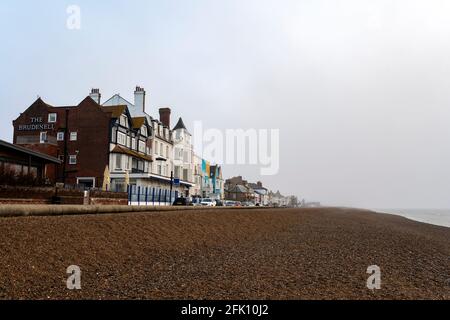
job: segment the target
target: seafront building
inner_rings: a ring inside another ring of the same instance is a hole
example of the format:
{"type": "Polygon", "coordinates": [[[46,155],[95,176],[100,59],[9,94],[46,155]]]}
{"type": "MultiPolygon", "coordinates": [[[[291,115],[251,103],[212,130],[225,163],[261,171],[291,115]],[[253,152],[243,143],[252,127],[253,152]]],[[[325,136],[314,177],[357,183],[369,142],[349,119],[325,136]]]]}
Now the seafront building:
{"type": "Polygon", "coordinates": [[[73,106],[51,106],[39,98],[14,121],[14,144],[48,155],[62,162],[45,174],[53,183],[57,182],[89,188],[101,188],[105,186],[111,191],[126,191],[130,185],[132,192],[150,190],[159,194],[162,190],[166,195],[169,189],[183,196],[221,194],[215,188],[209,192],[211,178],[220,190],[221,168],[219,178],[216,169],[212,177],[205,166],[206,160],[201,159],[201,167],[199,167],[199,158],[193,152],[192,137],[181,118],[172,130],[170,120],[171,108],[159,108],[159,119],[155,119],[146,112],[146,92],[142,87],[136,87],[133,103],[116,94],[102,104],[100,90],[95,88],[80,104],[73,106]]]}

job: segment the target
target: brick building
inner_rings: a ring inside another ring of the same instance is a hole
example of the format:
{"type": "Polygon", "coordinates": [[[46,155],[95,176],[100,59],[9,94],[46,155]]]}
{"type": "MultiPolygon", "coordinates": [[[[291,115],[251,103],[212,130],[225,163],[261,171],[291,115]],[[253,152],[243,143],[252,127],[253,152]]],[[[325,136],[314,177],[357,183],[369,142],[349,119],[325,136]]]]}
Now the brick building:
{"type": "Polygon", "coordinates": [[[92,187],[101,185],[103,174],[109,158],[109,150],[110,130],[113,114],[102,108],[88,96],[78,106],[67,106],[57,107],[46,104],[40,97],[13,122],[14,130],[13,143],[60,159],[62,163],[53,172],[48,172],[48,176],[52,181],[70,184],[85,184],[92,187]]]}

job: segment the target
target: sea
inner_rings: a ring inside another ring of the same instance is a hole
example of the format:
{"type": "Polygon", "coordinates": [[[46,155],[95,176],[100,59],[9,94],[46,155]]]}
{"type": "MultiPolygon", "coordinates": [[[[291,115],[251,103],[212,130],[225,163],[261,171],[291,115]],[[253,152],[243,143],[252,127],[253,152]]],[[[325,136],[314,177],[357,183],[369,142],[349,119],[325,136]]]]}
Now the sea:
{"type": "Polygon", "coordinates": [[[399,215],[416,221],[442,226],[450,227],[450,209],[373,209],[376,211],[381,213],[385,213],[399,215]]]}

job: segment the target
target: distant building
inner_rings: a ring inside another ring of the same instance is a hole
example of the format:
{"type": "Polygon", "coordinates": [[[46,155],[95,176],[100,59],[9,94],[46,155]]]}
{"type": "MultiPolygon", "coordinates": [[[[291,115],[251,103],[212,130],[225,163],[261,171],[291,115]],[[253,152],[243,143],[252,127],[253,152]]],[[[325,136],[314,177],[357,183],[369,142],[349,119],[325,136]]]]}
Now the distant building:
{"type": "Polygon", "coordinates": [[[255,198],[255,194],[253,189],[249,186],[248,181],[243,179],[242,176],[237,176],[226,180],[224,190],[226,200],[231,200],[245,202],[254,202],[255,198]]]}
{"type": "Polygon", "coordinates": [[[254,192],[254,198],[255,204],[266,205],[270,204],[269,203],[269,198],[268,196],[269,190],[263,186],[262,182],[258,181],[257,183],[250,183],[249,186],[251,187],[254,192]]]}
{"type": "Polygon", "coordinates": [[[212,165],[214,166],[210,166],[210,177],[212,186],[212,192],[210,196],[211,198],[216,199],[223,200],[225,196],[224,191],[224,183],[222,175],[222,167],[218,165],[212,165]]]}

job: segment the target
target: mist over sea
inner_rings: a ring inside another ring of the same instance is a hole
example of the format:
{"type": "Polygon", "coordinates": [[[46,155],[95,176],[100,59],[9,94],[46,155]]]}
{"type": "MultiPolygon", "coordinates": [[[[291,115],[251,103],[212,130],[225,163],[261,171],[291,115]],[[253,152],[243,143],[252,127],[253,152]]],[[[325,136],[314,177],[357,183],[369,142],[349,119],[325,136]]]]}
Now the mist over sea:
{"type": "Polygon", "coordinates": [[[450,227],[450,209],[375,209],[377,212],[393,214],[399,215],[417,221],[437,225],[443,226],[450,227]]]}

